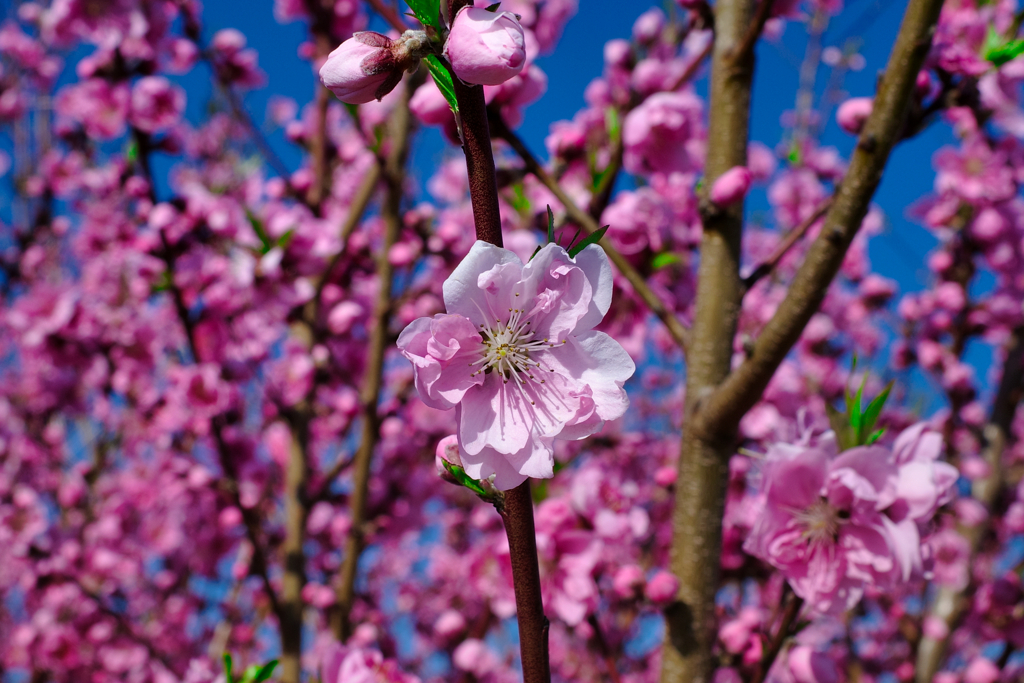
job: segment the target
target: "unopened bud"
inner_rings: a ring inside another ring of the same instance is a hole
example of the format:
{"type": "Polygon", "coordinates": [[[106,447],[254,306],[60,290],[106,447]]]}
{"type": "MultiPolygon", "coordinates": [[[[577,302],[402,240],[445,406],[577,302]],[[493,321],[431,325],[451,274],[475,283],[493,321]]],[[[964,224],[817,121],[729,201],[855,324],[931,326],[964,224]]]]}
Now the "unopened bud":
{"type": "Polygon", "coordinates": [[[729,169],[715,180],[709,193],[709,197],[712,202],[720,206],[726,206],[743,198],[749,190],[752,179],[751,173],[746,167],[736,166],[729,169]]]}
{"type": "Polygon", "coordinates": [[[523,29],[515,15],[510,12],[492,12],[481,8],[465,7],[456,15],[444,48],[444,53],[449,61],[456,76],[466,83],[485,85],[499,85],[520,73],[526,64],[525,36],[523,29]]]}
{"type": "Polygon", "coordinates": [[[866,97],[848,99],[841,104],[837,111],[836,118],[838,125],[845,131],[852,134],[859,134],[865,123],[872,111],[873,107],[873,99],[866,97]]]}
{"type": "Polygon", "coordinates": [[[361,104],[381,99],[395,88],[400,81],[404,71],[413,67],[429,48],[425,33],[421,31],[407,31],[397,40],[393,40],[382,34],[370,31],[356,33],[332,52],[320,70],[320,79],[341,101],[352,104],[361,104]]]}

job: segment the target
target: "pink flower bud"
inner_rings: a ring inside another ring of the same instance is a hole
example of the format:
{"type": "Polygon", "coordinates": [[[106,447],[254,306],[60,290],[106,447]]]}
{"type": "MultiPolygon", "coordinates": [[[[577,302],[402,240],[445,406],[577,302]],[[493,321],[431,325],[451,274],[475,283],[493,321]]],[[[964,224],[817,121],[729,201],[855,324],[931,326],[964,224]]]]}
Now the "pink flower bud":
{"type": "Polygon", "coordinates": [[[748,193],[753,177],[747,167],[737,166],[731,168],[716,179],[711,188],[709,197],[712,202],[721,206],[726,206],[742,199],[748,193]]]}
{"type": "Polygon", "coordinates": [[[677,578],[669,572],[661,570],[657,572],[648,582],[645,588],[645,595],[652,602],[658,604],[666,604],[674,599],[679,586],[679,582],[677,578]]]}
{"type": "Polygon", "coordinates": [[[642,569],[636,565],[627,565],[620,568],[615,574],[613,580],[613,589],[617,596],[624,599],[628,599],[635,596],[640,588],[643,586],[645,577],[642,569]]]}
{"type": "Polygon", "coordinates": [[[460,455],[457,435],[453,434],[443,438],[437,445],[435,453],[435,465],[438,473],[442,479],[451,483],[458,483],[445,467],[444,462],[461,467],[463,466],[460,455]]]}
{"type": "Polygon", "coordinates": [[[838,125],[845,131],[852,134],[859,134],[864,124],[871,113],[873,108],[873,99],[866,97],[848,99],[841,104],[837,111],[836,118],[838,125]]]}
{"type": "Polygon", "coordinates": [[[968,666],[964,672],[963,679],[964,683],[994,683],[999,680],[1001,673],[1000,669],[990,660],[983,657],[976,657],[968,666]]]}
{"type": "Polygon", "coordinates": [[[481,8],[464,7],[456,16],[444,47],[444,54],[449,61],[455,74],[463,81],[470,84],[499,85],[521,72],[526,62],[525,40],[524,31],[512,12],[491,12],[481,8]]]}
{"type": "Polygon", "coordinates": [[[676,468],[667,466],[656,469],[654,476],[655,483],[659,486],[666,487],[672,486],[676,482],[678,474],[676,468]]]}
{"type": "Polygon", "coordinates": [[[352,38],[345,41],[329,55],[319,72],[321,80],[341,101],[352,104],[361,104],[380,99],[394,89],[400,80],[405,66],[396,58],[395,41],[374,31],[356,32],[352,38]]]}

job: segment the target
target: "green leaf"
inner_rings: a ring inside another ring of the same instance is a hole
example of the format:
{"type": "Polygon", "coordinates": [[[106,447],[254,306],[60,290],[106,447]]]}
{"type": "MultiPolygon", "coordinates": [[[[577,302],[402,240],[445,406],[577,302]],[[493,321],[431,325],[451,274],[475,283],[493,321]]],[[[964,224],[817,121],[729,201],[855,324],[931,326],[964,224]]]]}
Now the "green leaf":
{"type": "Polygon", "coordinates": [[[983,58],[999,67],[1014,59],[1024,53],[1024,40],[1006,40],[990,25],[982,51],[983,58]]]}
{"type": "Polygon", "coordinates": [[[547,205],[548,229],[547,227],[548,242],[549,244],[555,242],[554,227],[554,218],[552,210],[550,206],[551,205],[547,205]]]}
{"type": "Polygon", "coordinates": [[[497,2],[485,8],[484,7],[485,11],[492,12],[496,12],[498,9],[501,3],[497,2]]]}
{"type": "Polygon", "coordinates": [[[891,380],[880,394],[872,400],[864,411],[861,427],[858,436],[858,441],[866,443],[864,439],[864,435],[874,429],[875,424],[880,416],[882,410],[895,384],[895,380],[891,380]]]}
{"type": "Polygon", "coordinates": [[[887,431],[886,428],[880,428],[871,434],[866,441],[864,445],[871,445],[878,441],[884,434],[887,431]]]}
{"type": "Polygon", "coordinates": [[[230,653],[225,652],[223,655],[223,661],[224,665],[225,677],[227,683],[234,683],[234,680],[232,670],[233,661],[230,653]]]}
{"type": "Polygon", "coordinates": [[[137,160],[139,156],[139,145],[133,138],[128,144],[125,153],[126,158],[129,163],[134,164],[137,160]]]}
{"type": "Polygon", "coordinates": [[[609,226],[603,226],[586,237],[570,249],[568,251],[569,257],[574,257],[589,245],[597,243],[604,235],[606,233],[609,226]]]}
{"type": "Polygon", "coordinates": [[[652,259],[651,266],[653,270],[659,270],[665,267],[679,263],[683,260],[680,255],[670,252],[664,252],[658,254],[652,259]]]}
{"type": "Polygon", "coordinates": [[[825,404],[826,412],[831,426],[836,436],[840,451],[846,450],[856,445],[856,438],[850,425],[847,415],[838,411],[831,404],[825,404]]]}
{"type": "Polygon", "coordinates": [[[482,487],[478,481],[466,474],[463,468],[448,462],[449,461],[442,460],[444,467],[448,471],[458,484],[467,488],[479,496],[489,496],[488,492],[482,487]]]}
{"type": "Polygon", "coordinates": [[[262,683],[270,678],[275,668],[278,663],[278,659],[273,659],[261,667],[253,679],[253,683],[262,683]]]}
{"type": "Polygon", "coordinates": [[[436,85],[449,104],[453,112],[458,113],[458,106],[455,94],[453,82],[451,74],[447,66],[435,55],[428,55],[425,59],[427,65],[436,85]]]}
{"type": "Polygon", "coordinates": [[[262,221],[251,211],[247,209],[246,213],[254,231],[260,240],[262,245],[261,250],[261,254],[267,254],[274,245],[271,241],[265,229],[262,221]]]}
{"type": "Polygon", "coordinates": [[[439,30],[440,28],[440,0],[405,0],[418,21],[425,26],[429,26],[439,30]]]}
{"type": "Polygon", "coordinates": [[[281,247],[282,249],[286,249],[295,236],[296,233],[295,228],[292,228],[287,231],[279,238],[277,242],[277,246],[281,247]]]}
{"type": "Polygon", "coordinates": [[[529,258],[528,261],[531,261],[537,254],[541,250],[542,246],[538,245],[535,249],[534,251],[529,258]]]}
{"type": "Polygon", "coordinates": [[[847,406],[850,426],[853,429],[859,444],[859,437],[862,432],[863,424],[862,402],[863,398],[863,393],[868,377],[866,372],[863,377],[857,392],[851,404],[847,406]]]}

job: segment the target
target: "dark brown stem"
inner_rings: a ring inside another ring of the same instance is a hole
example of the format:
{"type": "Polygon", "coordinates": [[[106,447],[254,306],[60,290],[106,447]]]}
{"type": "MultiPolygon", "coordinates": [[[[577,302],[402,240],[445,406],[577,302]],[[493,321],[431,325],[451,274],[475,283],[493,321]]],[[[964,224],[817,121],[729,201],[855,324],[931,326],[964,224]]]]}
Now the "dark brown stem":
{"type": "Polygon", "coordinates": [[[372,319],[364,381],[360,393],[362,432],[359,446],[353,460],[353,485],[349,501],[351,524],[336,590],[337,605],[331,616],[331,627],[336,637],[344,643],[352,633],[351,612],[355,602],[355,583],[359,559],[365,543],[368,486],[372,456],[379,437],[378,403],[381,389],[385,354],[389,339],[388,322],[392,306],[393,268],[387,254],[399,237],[402,227],[401,201],[404,195],[405,167],[409,151],[409,139],[413,122],[408,106],[412,85],[407,83],[402,86],[402,101],[398,103],[389,121],[388,139],[391,145],[383,172],[386,192],[381,211],[384,228],[384,239],[376,260],[379,286],[372,319]]]}
{"type": "Polygon", "coordinates": [[[774,4],[774,0],[762,0],[759,4],[755,15],[751,23],[740,44],[733,53],[732,58],[736,63],[741,63],[750,57],[767,21],[770,17],[771,11],[774,4]]]}
{"type": "MultiPolygon", "coordinates": [[[[687,376],[678,482],[674,499],[671,569],[681,582],[676,601],[666,608],[666,637],[663,649],[661,683],[710,683],[716,666],[712,653],[716,641],[715,598],[719,583],[721,531],[729,458],[733,454],[731,438],[702,439],[691,427],[700,399],[716,389],[730,372],[734,339],[743,292],[739,271],[743,220],[743,201],[720,210],[705,199],[701,203],[703,226],[694,321],[687,356],[687,376]]],[[[739,62],[732,57],[753,17],[754,0],[721,0],[715,4],[715,38],[712,50],[706,188],[731,167],[746,165],[751,91],[754,68],[753,52],[739,62]]]]}
{"type": "Polygon", "coordinates": [[[611,650],[604,635],[597,617],[594,613],[587,618],[588,623],[594,631],[593,640],[606,666],[611,683],[621,683],[621,678],[618,671],[616,659],[611,650]]]}
{"type": "Polygon", "coordinates": [[[801,240],[812,225],[825,215],[832,203],[831,198],[821,204],[811,215],[785,236],[776,249],[766,260],[757,266],[743,282],[744,289],[748,291],[761,279],[771,273],[781,260],[796,243],[801,240]]]}
{"type": "MultiPolygon", "coordinates": [[[[524,162],[527,171],[535,177],[552,192],[565,209],[570,221],[582,228],[587,235],[591,234],[600,228],[593,216],[582,210],[546,170],[518,136],[504,122],[497,113],[492,112],[491,122],[496,136],[506,141],[524,162]]],[[[665,305],[648,285],[644,276],[634,268],[632,264],[609,243],[607,239],[602,239],[600,243],[614,265],[652,312],[663,322],[676,343],[685,352],[689,331],[665,305]]]]}
{"type": "Polygon", "coordinates": [[[515,593],[524,683],[550,683],[550,671],[548,649],[549,622],[544,614],[542,600],[530,483],[529,479],[513,489],[505,492],[503,505],[500,511],[509,543],[515,593]]]}
{"type": "Polygon", "coordinates": [[[790,593],[789,597],[778,628],[758,664],[750,683],[762,683],[767,675],[781,650],[786,640],[791,634],[791,630],[804,603],[803,599],[790,593]]]}
{"type": "MultiPolygon", "coordinates": [[[[500,510],[509,543],[517,610],[522,668],[525,683],[550,683],[548,644],[549,623],[543,609],[530,484],[528,480],[516,488],[506,492],[500,510]]],[[[454,85],[469,179],[469,185],[477,239],[502,247],[502,239],[496,176],[485,101],[482,87],[466,85],[453,75],[454,85]]],[[[449,16],[454,17],[470,0],[448,0],[449,16]]]]}

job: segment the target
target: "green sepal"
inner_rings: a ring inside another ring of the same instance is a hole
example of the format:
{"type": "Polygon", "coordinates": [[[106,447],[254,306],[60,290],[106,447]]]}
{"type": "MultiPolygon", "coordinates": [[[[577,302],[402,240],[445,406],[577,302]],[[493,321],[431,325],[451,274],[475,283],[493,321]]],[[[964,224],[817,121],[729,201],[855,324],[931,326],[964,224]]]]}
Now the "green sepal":
{"type": "Polygon", "coordinates": [[[458,113],[458,106],[451,74],[449,70],[436,55],[428,55],[425,59],[428,68],[439,90],[449,104],[453,112],[458,113]]]}
{"type": "Polygon", "coordinates": [[[580,253],[583,249],[592,244],[596,244],[604,235],[606,233],[609,226],[604,226],[587,236],[577,244],[569,249],[568,253],[570,257],[574,257],[580,253]]]}
{"type": "Polygon", "coordinates": [[[830,425],[835,433],[840,452],[856,446],[856,435],[850,424],[846,413],[840,412],[830,404],[826,404],[825,406],[830,425]]]}
{"type": "Polygon", "coordinates": [[[440,4],[439,0],[406,0],[407,5],[409,6],[417,20],[426,27],[429,26],[440,31],[440,4]]]}
{"type": "Polygon", "coordinates": [[[655,255],[651,262],[651,268],[654,270],[659,270],[668,266],[682,262],[682,257],[678,254],[670,252],[665,252],[655,255]]]}
{"type": "Polygon", "coordinates": [[[465,473],[464,469],[447,461],[442,459],[442,463],[449,474],[455,479],[457,484],[463,486],[479,496],[486,497],[490,495],[488,491],[482,487],[480,483],[465,473]]]}
{"type": "Polygon", "coordinates": [[[492,12],[492,13],[497,12],[498,9],[501,3],[497,2],[492,4],[485,8],[484,7],[485,11],[492,12]]]}
{"type": "Polygon", "coordinates": [[[554,227],[554,216],[550,205],[547,205],[546,209],[547,211],[548,224],[547,225],[547,243],[551,243],[555,242],[554,227]]]}

